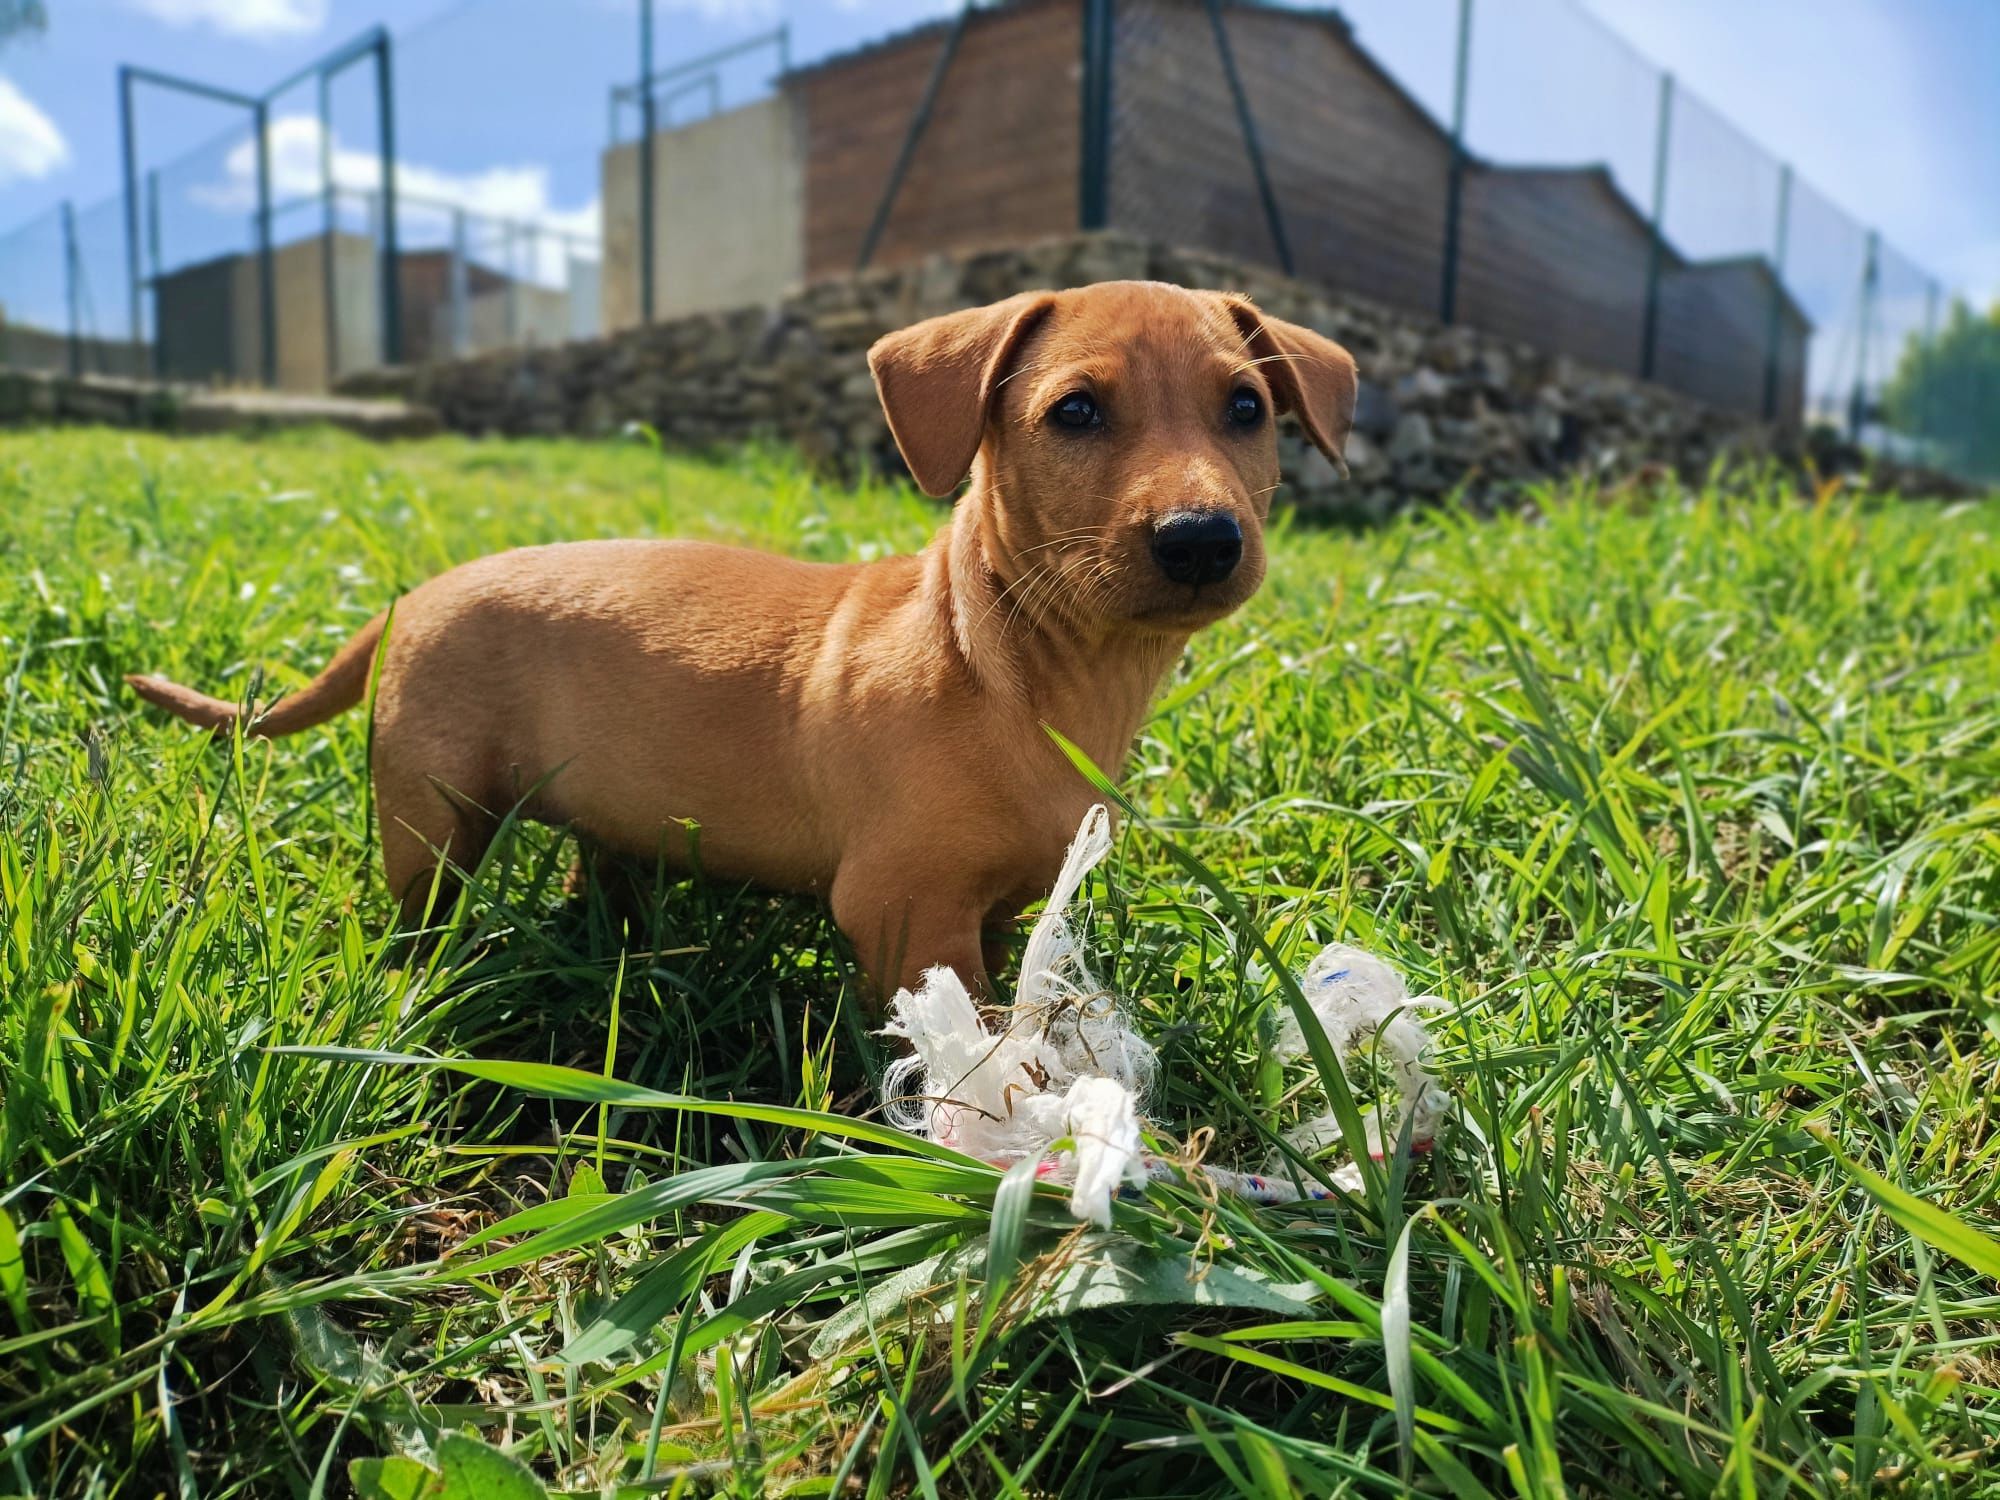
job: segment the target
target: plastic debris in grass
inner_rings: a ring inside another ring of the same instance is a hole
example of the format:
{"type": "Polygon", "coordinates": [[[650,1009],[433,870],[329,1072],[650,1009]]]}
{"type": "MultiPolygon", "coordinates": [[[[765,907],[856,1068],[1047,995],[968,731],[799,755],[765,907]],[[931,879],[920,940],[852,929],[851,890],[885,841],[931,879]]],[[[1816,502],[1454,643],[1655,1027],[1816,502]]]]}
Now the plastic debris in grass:
{"type": "MultiPolygon", "coordinates": [[[[1108,1227],[1112,1197],[1156,1179],[1175,1178],[1183,1168],[1144,1149],[1145,1103],[1159,1067],[1153,1048],[1132,1024],[1125,1007],[1092,976],[1068,913],[1087,875],[1110,851],[1108,810],[1097,804],[1087,813],[1027,944],[1014,1003],[982,1012],[952,969],[928,970],[918,990],[898,992],[884,1033],[908,1042],[911,1051],[891,1065],[882,1084],[889,1118],[899,1127],[1001,1166],[1036,1158],[1042,1177],[1071,1184],[1075,1217],[1108,1227]]],[[[1416,1009],[1439,1001],[1412,998],[1396,969],[1360,949],[1332,943],[1314,958],[1299,982],[1338,1056],[1372,1045],[1388,1064],[1402,1100],[1392,1140],[1406,1137],[1415,1149],[1428,1148],[1449,1101],[1422,1062],[1429,1040],[1416,1009]]],[[[1202,1167],[1196,1169],[1222,1190],[1251,1201],[1275,1204],[1333,1197],[1323,1188],[1284,1178],[1202,1167]]],[[[1329,1115],[1307,1122],[1288,1138],[1302,1150],[1316,1150],[1341,1138],[1329,1115]]],[[[1288,1016],[1275,1043],[1285,1055],[1302,1055],[1307,1047],[1296,1018],[1288,1016]]],[[[1385,1136],[1371,1117],[1366,1149],[1379,1158],[1385,1136]]],[[[1350,1192],[1361,1184],[1352,1162],[1333,1175],[1350,1192]]]]}

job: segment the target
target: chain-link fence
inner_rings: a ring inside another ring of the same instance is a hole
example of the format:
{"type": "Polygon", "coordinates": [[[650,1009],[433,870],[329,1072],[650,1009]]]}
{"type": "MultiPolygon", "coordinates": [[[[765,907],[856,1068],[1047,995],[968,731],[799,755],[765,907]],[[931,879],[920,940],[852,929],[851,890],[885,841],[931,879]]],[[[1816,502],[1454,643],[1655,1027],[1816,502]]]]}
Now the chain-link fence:
{"type": "Polygon", "coordinates": [[[1822,424],[1899,455],[1980,471],[1996,425],[1990,332],[1942,285],[1570,0],[1349,0],[1339,9],[1244,0],[887,0],[865,8],[792,0],[725,5],[684,0],[469,0],[401,34],[370,33],[257,97],[128,69],[133,118],[127,192],[90,209],[44,215],[0,239],[0,360],[26,365],[317,390],[370,367],[597,335],[648,321],[766,302],[802,281],[951,250],[1103,227],[1259,263],[1417,315],[1471,326],[1782,425],[1822,424]],[[151,153],[150,100],[192,91],[232,119],[224,133],[164,160],[151,153]]]}

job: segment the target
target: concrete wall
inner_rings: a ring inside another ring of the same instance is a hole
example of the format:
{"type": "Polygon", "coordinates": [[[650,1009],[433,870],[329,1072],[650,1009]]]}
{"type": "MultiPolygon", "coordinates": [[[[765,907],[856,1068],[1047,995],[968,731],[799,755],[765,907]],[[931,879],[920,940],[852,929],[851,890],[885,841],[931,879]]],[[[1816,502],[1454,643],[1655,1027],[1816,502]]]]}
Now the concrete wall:
{"type": "MultiPolygon", "coordinates": [[[[273,258],[276,281],[278,385],[280,389],[302,391],[324,390],[341,374],[380,363],[381,306],[378,262],[374,244],[367,236],[337,232],[332,238],[334,297],[330,330],[325,277],[328,240],[316,234],[276,248],[273,258]]],[[[251,256],[248,268],[249,330],[254,338],[259,328],[255,260],[251,256]]],[[[252,354],[251,371],[256,373],[261,353],[252,354]]]]}
{"type": "Polygon", "coordinates": [[[254,343],[248,351],[250,364],[239,367],[239,325],[245,316],[238,311],[239,282],[243,293],[255,297],[254,267],[248,276],[241,275],[246,257],[231,256],[182,267],[159,278],[155,285],[155,325],[162,369],[169,378],[194,381],[230,381],[248,379],[257,369],[254,343]]]}
{"type": "MultiPolygon", "coordinates": [[[[324,390],[332,377],[379,363],[381,314],[375,246],[366,236],[342,233],[332,237],[335,289],[333,349],[329,349],[325,238],[317,233],[275,248],[273,255],[277,382],[281,390],[324,390]]],[[[232,384],[260,384],[263,378],[261,264],[255,254],[239,254],[183,267],[160,278],[156,287],[156,322],[164,372],[172,379],[232,384]]]]}
{"type": "MultiPolygon", "coordinates": [[[[655,316],[666,317],[773,299],[802,280],[804,272],[804,170],[802,135],[793,99],[780,94],[654,136],[655,316]]],[[[638,143],[614,146],[602,157],[603,247],[600,327],[611,332],[640,322],[638,143]]]]}
{"type": "MultiPolygon", "coordinates": [[[[474,350],[500,349],[515,346],[538,346],[563,342],[572,336],[571,294],[568,290],[529,283],[514,283],[468,297],[469,333],[474,350]]],[[[441,315],[449,317],[449,307],[436,310],[441,315]]]]}
{"type": "MultiPolygon", "coordinates": [[[[10,322],[0,313],[0,367],[66,374],[70,368],[71,342],[66,331],[10,322]]],[[[136,376],[151,373],[151,348],[126,341],[85,336],[77,348],[83,373],[136,376]]]]}

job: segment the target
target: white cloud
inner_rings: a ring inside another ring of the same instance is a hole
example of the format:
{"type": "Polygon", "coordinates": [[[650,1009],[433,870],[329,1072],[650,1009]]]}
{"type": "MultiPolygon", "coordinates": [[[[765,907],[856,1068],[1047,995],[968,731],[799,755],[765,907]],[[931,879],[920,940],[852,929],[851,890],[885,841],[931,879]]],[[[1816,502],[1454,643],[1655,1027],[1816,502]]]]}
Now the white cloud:
{"type": "Polygon", "coordinates": [[[328,18],[329,0],[125,0],[129,6],[161,22],[178,27],[207,25],[227,35],[259,40],[308,35],[323,28],[328,18]]]}
{"type": "Polygon", "coordinates": [[[52,119],[11,81],[0,75],[0,187],[16,181],[42,178],[67,165],[70,159],[68,144],[52,119]]]}
{"type": "MultiPolygon", "coordinates": [[[[474,258],[493,244],[492,226],[477,221],[503,221],[518,226],[532,225],[543,234],[531,273],[536,279],[559,283],[566,277],[565,248],[551,232],[597,240],[601,233],[601,204],[596,200],[563,209],[552,203],[549,169],[542,164],[516,164],[461,175],[405,161],[397,165],[398,226],[404,243],[441,243],[450,233],[451,210],[462,210],[473,217],[474,258]]],[[[269,138],[273,198],[278,205],[321,192],[321,141],[319,121],[311,115],[286,114],[270,121],[269,138]]],[[[256,202],[255,138],[244,140],[225,157],[223,178],[193,189],[193,198],[224,212],[252,212],[256,202]]],[[[380,193],[380,158],[377,152],[342,145],[337,130],[332,137],[331,174],[336,189],[352,197],[380,193]]]]}

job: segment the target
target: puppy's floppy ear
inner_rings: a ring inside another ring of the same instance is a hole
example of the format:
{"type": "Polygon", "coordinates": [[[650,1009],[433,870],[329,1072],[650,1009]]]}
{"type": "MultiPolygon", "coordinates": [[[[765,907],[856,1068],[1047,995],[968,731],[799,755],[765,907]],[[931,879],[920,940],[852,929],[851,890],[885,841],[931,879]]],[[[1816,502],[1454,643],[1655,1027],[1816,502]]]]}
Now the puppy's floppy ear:
{"type": "Polygon", "coordinates": [[[1296,414],[1310,439],[1345,475],[1344,448],[1352,424],[1357,392],[1356,363],[1343,347],[1315,331],[1263,315],[1248,299],[1230,294],[1223,299],[1244,338],[1250,360],[1256,361],[1269,381],[1280,411],[1296,414]]]}
{"type": "Polygon", "coordinates": [[[934,497],[948,496],[968,472],[980,448],[992,396],[1024,341],[1053,305],[1052,293],[1030,291],[981,308],[935,317],[883,337],[870,350],[868,360],[894,438],[920,489],[934,497]]]}

